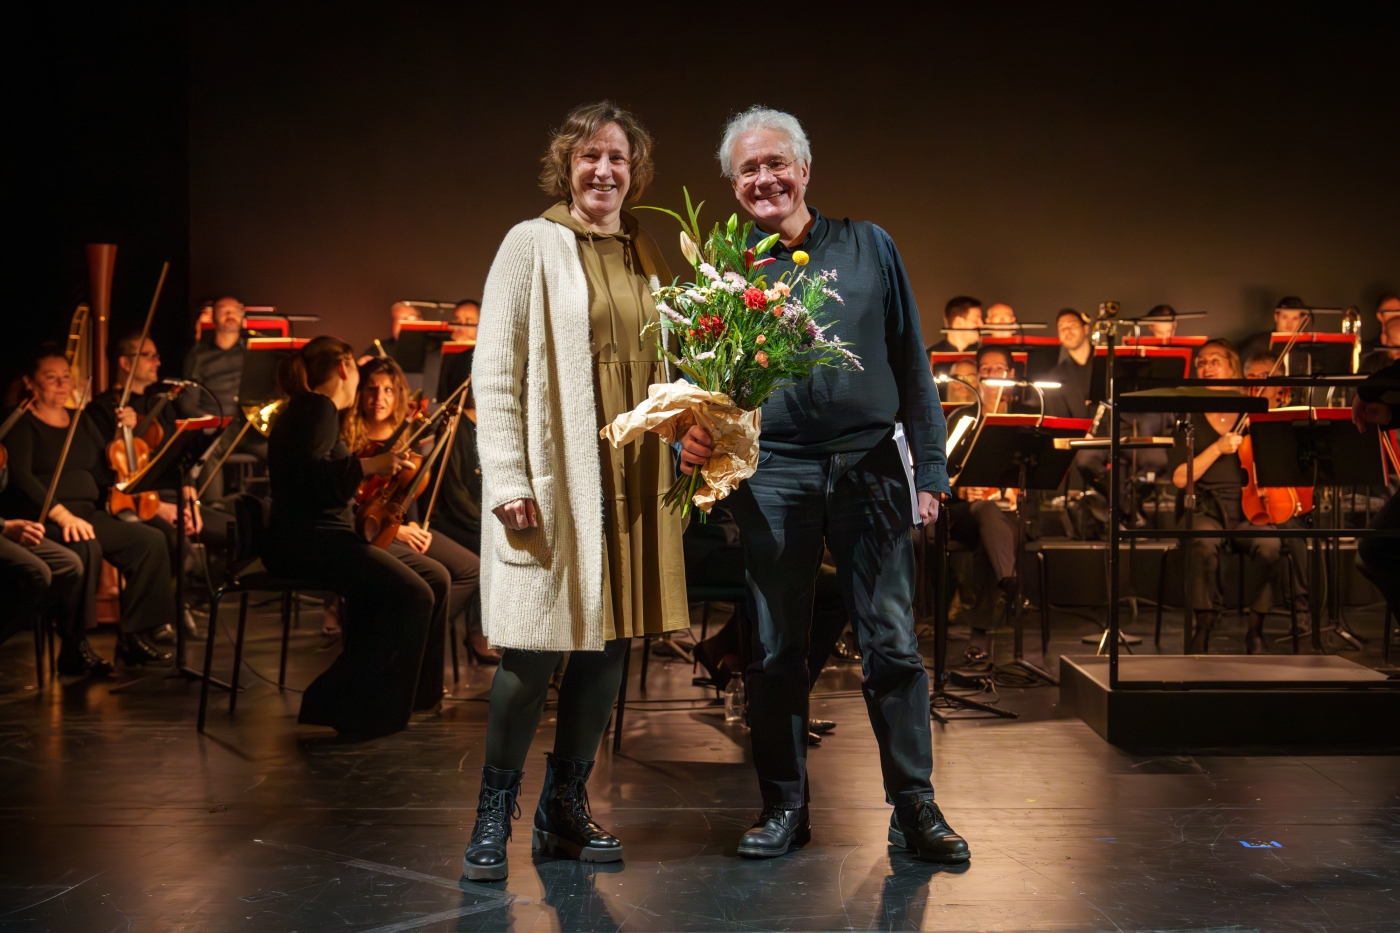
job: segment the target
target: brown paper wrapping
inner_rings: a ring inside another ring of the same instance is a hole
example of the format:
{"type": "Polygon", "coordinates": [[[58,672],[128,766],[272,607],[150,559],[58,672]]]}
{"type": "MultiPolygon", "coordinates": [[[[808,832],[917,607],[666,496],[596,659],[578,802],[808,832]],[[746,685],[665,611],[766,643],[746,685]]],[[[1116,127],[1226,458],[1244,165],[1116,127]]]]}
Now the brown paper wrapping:
{"type": "Polygon", "coordinates": [[[742,481],[755,473],[759,455],[760,413],[758,409],[746,411],[735,406],[726,394],[708,391],[682,380],[671,383],[654,384],[649,387],[647,399],[631,411],[620,415],[599,433],[615,447],[621,447],[649,431],[657,433],[669,443],[675,443],[693,426],[698,424],[708,430],[714,441],[714,453],[701,468],[702,483],[693,497],[694,504],[708,514],[713,503],[731,494],[742,481]]]}

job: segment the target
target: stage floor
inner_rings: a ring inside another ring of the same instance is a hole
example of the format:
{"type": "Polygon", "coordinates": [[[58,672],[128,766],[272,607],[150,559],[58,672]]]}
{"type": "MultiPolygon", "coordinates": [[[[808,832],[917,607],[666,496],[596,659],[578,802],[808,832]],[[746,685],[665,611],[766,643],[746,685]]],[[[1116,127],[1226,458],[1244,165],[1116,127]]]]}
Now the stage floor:
{"type": "MultiPolygon", "coordinates": [[[[1055,688],[1001,689],[1003,706],[1023,712],[1021,720],[960,719],[935,730],[937,798],[975,853],[969,865],[951,869],[923,864],[889,848],[875,745],[850,666],[829,669],[814,711],[840,725],[811,755],[814,838],[806,848],[774,861],[741,861],[734,846],[759,806],[744,733],[690,685],[690,667],[653,658],[648,694],[629,707],[621,755],[604,750],[590,786],[595,815],[625,842],[629,859],[617,867],[531,859],[528,820],[541,783],[541,753],[528,766],[507,883],[460,883],[460,857],[473,821],[491,669],[470,669],[441,714],[419,717],[405,733],[362,744],[344,744],[325,731],[295,726],[298,697],[253,678],[232,722],[218,693],[205,738],[193,730],[197,691],[182,683],[154,681],[115,697],[109,683],[73,683],[36,697],[29,638],[18,635],[0,650],[0,931],[378,931],[1154,930],[1394,931],[1400,887],[1400,756],[1262,754],[1144,757],[1111,747],[1078,719],[1059,718],[1055,688]]],[[[336,650],[317,634],[319,615],[308,611],[294,642],[289,683],[304,686],[336,650]]],[[[250,623],[249,663],[276,676],[276,619],[260,612],[250,623]]],[[[1084,653],[1077,636],[1093,629],[1080,618],[1057,616],[1051,655],[1084,653]]],[[[1380,619],[1353,613],[1353,624],[1374,651],[1380,619]]],[[[552,711],[547,711],[534,751],[549,749],[552,711]]],[[[232,651],[223,643],[217,668],[227,672],[232,651]]]]}

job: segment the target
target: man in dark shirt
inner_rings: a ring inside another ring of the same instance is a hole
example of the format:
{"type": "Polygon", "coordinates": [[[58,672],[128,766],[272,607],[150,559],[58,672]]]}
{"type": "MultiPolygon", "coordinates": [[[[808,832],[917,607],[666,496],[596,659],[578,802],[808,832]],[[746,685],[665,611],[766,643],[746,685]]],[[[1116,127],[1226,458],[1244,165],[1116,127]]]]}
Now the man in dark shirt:
{"type": "Polygon", "coordinates": [[[1363,342],[1363,350],[1369,352],[1394,350],[1400,353],[1400,342],[1390,336],[1387,325],[1389,321],[1400,318],[1400,296],[1388,292],[1379,298],[1376,305],[1375,316],[1379,326],[1379,332],[1375,337],[1363,342]]]}
{"type": "Polygon", "coordinates": [[[943,335],[942,339],[928,348],[929,352],[958,352],[977,349],[981,339],[980,329],[983,325],[983,311],[981,302],[977,299],[965,296],[959,296],[952,299],[945,305],[944,316],[944,325],[950,332],[943,335]]]}
{"type": "Polygon", "coordinates": [[[741,531],[756,646],[746,676],[754,758],[764,804],[760,818],[739,843],[744,857],[779,856],[810,838],[806,765],[809,673],[807,669],[814,586],[826,541],[861,649],[867,709],[878,741],[887,800],[894,805],[889,840],[933,861],[960,862],[969,858],[966,842],[949,828],[933,799],[928,679],[914,632],[911,491],[894,433],[901,422],[911,455],[918,509],[924,523],[936,520],[939,495],[949,492],[944,450],[945,425],[927,361],[912,290],[897,250],[888,233],[871,223],[826,218],[804,203],[811,165],[810,146],[799,122],[789,114],[755,107],[729,122],[719,153],[740,204],[757,222],[749,244],[777,232],[769,281],[796,269],[795,251],[806,252],[812,269],[835,269],[843,302],[836,331],[863,363],[860,371],[820,369],[811,378],[776,393],[763,408],[762,451],[757,471],[732,496],[732,508],[741,531]]]}
{"type": "MultiPolygon", "coordinates": [[[[1270,351],[1273,332],[1289,334],[1297,331],[1303,326],[1305,303],[1298,296],[1287,296],[1279,300],[1273,313],[1273,329],[1252,334],[1241,343],[1239,350],[1241,357],[1245,359],[1270,351]]],[[[1301,354],[1296,350],[1286,372],[1292,372],[1296,368],[1293,364],[1300,362],[1301,354]]]]}
{"type": "Polygon", "coordinates": [[[1091,374],[1093,349],[1090,340],[1090,324],[1085,316],[1071,308],[1064,308],[1057,314],[1056,327],[1061,343],[1060,359],[1047,376],[1047,381],[1060,382],[1061,388],[1047,393],[1046,402],[1047,415],[1079,418],[1090,417],[1091,374]]]}
{"type": "MultiPolygon", "coordinates": [[[[218,415],[233,419],[210,458],[211,462],[221,456],[226,444],[231,443],[243,425],[244,417],[238,403],[247,338],[244,328],[244,305],[233,297],[223,297],[213,305],[214,330],[205,333],[187,354],[184,365],[184,378],[200,384],[201,388],[192,387],[179,397],[179,407],[181,416],[218,415]]],[[[236,452],[253,456],[261,463],[266,461],[266,441],[259,433],[247,431],[236,452]]],[[[222,472],[211,481],[205,500],[211,502],[224,496],[222,472]]]]}
{"type": "MultiPolygon", "coordinates": [[[[1374,424],[1383,432],[1400,429],[1400,360],[1370,376],[1357,390],[1352,403],[1352,420],[1358,430],[1364,433],[1374,424]]],[[[1358,542],[1357,567],[1380,590],[1391,607],[1400,607],[1400,537],[1365,537],[1358,542]]],[[[1372,521],[1371,526],[1378,529],[1400,530],[1400,492],[1388,500],[1372,521]]]]}

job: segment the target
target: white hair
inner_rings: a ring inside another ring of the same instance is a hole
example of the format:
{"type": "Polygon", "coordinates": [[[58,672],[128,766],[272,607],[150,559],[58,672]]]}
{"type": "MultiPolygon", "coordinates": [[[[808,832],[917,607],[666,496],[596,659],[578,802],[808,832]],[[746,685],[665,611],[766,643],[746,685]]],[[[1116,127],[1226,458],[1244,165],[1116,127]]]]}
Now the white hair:
{"type": "Polygon", "coordinates": [[[733,149],[739,137],[749,132],[760,129],[772,130],[787,137],[794,158],[810,167],[812,158],[809,140],[799,120],[788,113],[756,105],[732,117],[726,125],[717,155],[725,176],[732,176],[734,172],[732,161],[733,149]]]}

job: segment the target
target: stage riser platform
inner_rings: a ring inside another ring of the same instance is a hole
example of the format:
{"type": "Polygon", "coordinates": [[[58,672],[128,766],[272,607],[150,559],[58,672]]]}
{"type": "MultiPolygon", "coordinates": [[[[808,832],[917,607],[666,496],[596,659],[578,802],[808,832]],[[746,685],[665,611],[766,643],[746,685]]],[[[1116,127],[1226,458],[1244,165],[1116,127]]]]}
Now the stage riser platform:
{"type": "MultiPolygon", "coordinates": [[[[1400,689],[1327,686],[1312,688],[1269,688],[1263,679],[1255,689],[1191,689],[1109,690],[1107,658],[1065,657],[1061,658],[1061,708],[1078,717],[1111,744],[1130,749],[1194,750],[1251,747],[1394,750],[1400,748],[1400,689]]],[[[1131,680],[1134,660],[1168,660],[1120,657],[1120,678],[1131,680]]]]}

